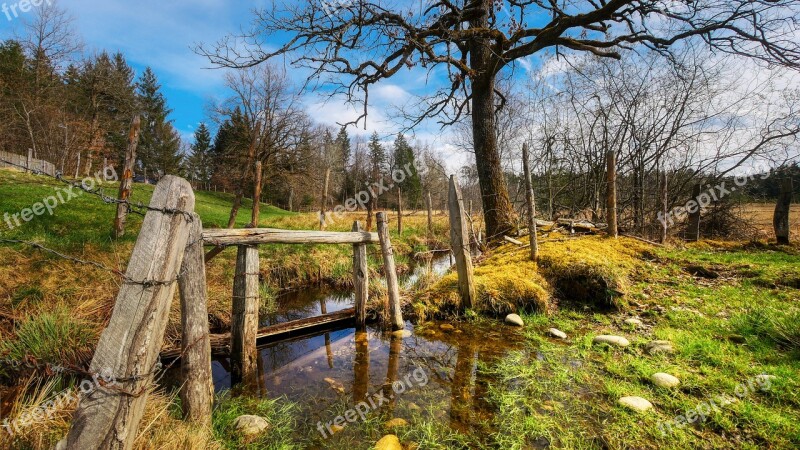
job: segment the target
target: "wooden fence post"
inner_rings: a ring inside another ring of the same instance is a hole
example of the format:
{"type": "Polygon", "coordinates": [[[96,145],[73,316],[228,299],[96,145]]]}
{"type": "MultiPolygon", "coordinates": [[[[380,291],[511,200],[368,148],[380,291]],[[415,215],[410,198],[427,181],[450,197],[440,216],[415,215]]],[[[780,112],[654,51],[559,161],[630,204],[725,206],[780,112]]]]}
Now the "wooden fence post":
{"type": "MultiPolygon", "coordinates": [[[[69,433],[64,443],[67,449],[131,449],[136,439],[148,394],[155,376],[154,371],[161,349],[179,273],[190,232],[190,214],[172,214],[150,210],[145,217],[108,325],[101,336],[89,369],[91,373],[100,375],[111,383],[92,383],[93,390],[82,398],[74,415],[69,433]]],[[[173,209],[190,213],[194,210],[195,198],[190,184],[184,179],[167,175],[156,186],[150,205],[158,209],[173,209]]]]}
{"type": "Polygon", "coordinates": [[[788,177],[783,179],[781,184],[781,188],[774,215],[773,222],[777,243],[780,245],[790,245],[790,211],[793,193],[793,189],[792,178],[788,177]]]}
{"type": "MultiPolygon", "coordinates": [[[[363,329],[366,324],[366,312],[369,290],[369,285],[367,251],[366,244],[356,244],[352,246],[354,251],[353,258],[354,281],[356,328],[363,329]]],[[[356,221],[353,226],[352,232],[363,232],[360,222],[356,221]]]]}
{"type": "Polygon", "coordinates": [[[262,189],[261,185],[262,183],[262,162],[257,160],[255,167],[254,192],[251,220],[251,228],[259,228],[260,210],[260,201],[262,189]]]}
{"type": "Polygon", "coordinates": [[[324,229],[326,225],[326,219],[328,195],[329,183],[330,179],[331,169],[327,168],[325,175],[325,177],[320,209],[320,230],[324,229]]]}
{"type": "Polygon", "coordinates": [[[389,235],[387,221],[387,217],[385,212],[379,212],[377,215],[377,223],[378,233],[384,261],[384,270],[387,284],[389,301],[389,318],[393,331],[402,330],[405,325],[402,316],[399,291],[399,287],[393,251],[389,235]]]}
{"type": "Polygon", "coordinates": [[[181,309],[182,338],[181,377],[183,383],[180,394],[184,418],[205,427],[210,427],[214,390],[211,368],[211,353],[207,307],[207,289],[202,237],[202,221],[198,215],[194,214],[189,237],[189,243],[185,251],[179,282],[181,309]]]}
{"type": "Polygon", "coordinates": [[[528,220],[528,226],[530,238],[530,248],[531,258],[534,262],[538,260],[538,241],[536,221],[535,217],[536,211],[535,198],[532,183],[532,176],[530,167],[528,143],[524,143],[522,149],[523,163],[523,167],[525,179],[528,220]]]}
{"type": "Polygon", "coordinates": [[[430,190],[427,193],[427,224],[429,237],[433,237],[433,211],[432,200],[430,190]]]}
{"type": "MultiPolygon", "coordinates": [[[[140,134],[141,120],[137,114],[132,122],[129,134],[124,167],[119,189],[118,199],[122,201],[128,201],[131,193],[133,181],[133,171],[136,160],[136,152],[140,134]]],[[[113,232],[114,238],[118,239],[124,235],[128,209],[128,205],[121,203],[117,205],[117,211],[115,219],[113,232]]]]}
{"type": "Polygon", "coordinates": [[[397,218],[398,226],[398,235],[402,235],[403,231],[402,212],[402,194],[401,189],[398,185],[397,192],[397,208],[398,220],[397,218]]]}
{"type": "Polygon", "coordinates": [[[455,256],[458,275],[458,280],[459,292],[463,307],[470,308],[474,305],[476,296],[473,278],[473,269],[471,257],[469,250],[469,235],[468,226],[464,214],[464,203],[461,191],[456,181],[455,175],[451,175],[449,191],[449,214],[451,245],[452,251],[455,256]]]}
{"type": "Polygon", "coordinates": [[[617,203],[617,179],[616,156],[614,150],[610,150],[606,153],[607,171],[607,217],[608,227],[607,231],[609,235],[614,238],[618,237],[617,203]]]}
{"type": "Polygon", "coordinates": [[[702,187],[699,183],[693,186],[692,196],[692,200],[689,202],[694,204],[694,207],[688,207],[689,215],[688,220],[687,241],[691,242],[695,242],[699,241],[700,237],[701,209],[697,201],[700,196],[702,191],[702,187]]]}
{"type": "Polygon", "coordinates": [[[236,264],[234,284],[231,332],[231,374],[234,382],[249,381],[256,375],[257,367],[257,359],[256,338],[258,330],[259,290],[259,258],[258,247],[241,245],[238,249],[236,264]]]}

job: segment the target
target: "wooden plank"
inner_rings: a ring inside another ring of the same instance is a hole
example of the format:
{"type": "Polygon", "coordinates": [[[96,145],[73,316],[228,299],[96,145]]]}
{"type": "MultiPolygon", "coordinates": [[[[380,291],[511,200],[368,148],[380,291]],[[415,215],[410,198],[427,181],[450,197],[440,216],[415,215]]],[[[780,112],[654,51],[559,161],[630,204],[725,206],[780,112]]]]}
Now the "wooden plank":
{"type": "Polygon", "coordinates": [[[528,231],[530,238],[530,248],[531,260],[538,261],[538,240],[535,214],[536,216],[536,210],[535,197],[533,189],[532,176],[530,165],[528,144],[524,143],[522,148],[523,166],[525,181],[527,212],[528,231]]]}
{"type": "Polygon", "coordinates": [[[183,383],[180,394],[184,418],[203,427],[210,427],[214,390],[211,368],[211,351],[209,337],[209,328],[207,308],[207,289],[203,247],[200,241],[202,234],[202,222],[198,215],[194,213],[188,245],[185,251],[179,282],[181,307],[182,340],[181,377],[183,383]]]}
{"type": "MultiPolygon", "coordinates": [[[[260,328],[256,335],[257,341],[276,341],[291,335],[298,335],[316,330],[354,323],[355,316],[355,308],[349,308],[337,312],[260,328]]],[[[211,334],[209,340],[213,355],[230,355],[231,333],[223,333],[221,334],[211,334]]],[[[170,359],[180,357],[181,353],[180,347],[176,345],[164,347],[161,353],[162,358],[170,359]]]]}
{"type": "Polygon", "coordinates": [[[257,363],[256,336],[258,331],[259,289],[259,263],[258,248],[251,246],[239,246],[237,256],[234,281],[231,335],[231,375],[234,382],[249,380],[257,373],[257,363]]]}
{"type": "Polygon", "coordinates": [[[379,212],[377,215],[377,221],[378,231],[384,262],[384,269],[387,286],[389,302],[389,323],[394,331],[402,330],[405,324],[403,320],[400,299],[399,286],[392,245],[390,240],[387,221],[387,217],[385,212],[379,212]]]}
{"type": "Polygon", "coordinates": [[[378,233],[356,232],[332,232],[297,230],[263,229],[208,229],[203,231],[203,239],[207,245],[221,246],[240,245],[278,244],[356,244],[379,243],[378,233]]]}
{"type": "MultiPolygon", "coordinates": [[[[366,325],[366,313],[369,291],[369,274],[366,244],[355,244],[353,247],[353,267],[356,320],[357,327],[362,328],[366,325]]],[[[353,226],[353,232],[361,232],[362,228],[360,222],[356,221],[353,226]]]]}
{"type": "MultiPolygon", "coordinates": [[[[180,269],[189,237],[189,217],[184,214],[169,214],[158,211],[149,211],[145,217],[126,272],[126,280],[122,284],[108,325],[101,335],[89,371],[117,381],[115,385],[100,385],[92,392],[83,396],[74,415],[68,437],[59,445],[71,449],[131,449],[135,441],[149,391],[152,387],[155,366],[160,352],[180,269]],[[151,280],[158,283],[144,283],[151,280]]],[[[184,179],[167,175],[156,186],[150,205],[154,208],[163,209],[167,208],[190,212],[194,210],[195,200],[190,184],[184,179]]]]}
{"type": "Polygon", "coordinates": [[[468,227],[464,213],[464,203],[462,194],[454,175],[451,174],[449,192],[449,212],[451,247],[455,256],[458,278],[459,293],[461,298],[462,306],[468,308],[475,304],[476,296],[473,275],[473,267],[471,257],[469,250],[469,240],[468,227]]]}

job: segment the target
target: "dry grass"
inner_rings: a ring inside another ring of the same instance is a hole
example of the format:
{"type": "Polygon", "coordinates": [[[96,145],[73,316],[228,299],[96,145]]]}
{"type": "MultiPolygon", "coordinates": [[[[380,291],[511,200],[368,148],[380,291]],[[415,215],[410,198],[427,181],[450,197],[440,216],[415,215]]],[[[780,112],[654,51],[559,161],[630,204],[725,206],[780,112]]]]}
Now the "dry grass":
{"type": "MultiPolygon", "coordinates": [[[[774,241],[773,215],[775,208],[775,203],[750,203],[741,206],[741,218],[753,226],[756,234],[753,238],[759,240],[774,241]]],[[[794,240],[800,239],[800,205],[792,205],[790,216],[790,224],[791,238],[794,240]]]]}

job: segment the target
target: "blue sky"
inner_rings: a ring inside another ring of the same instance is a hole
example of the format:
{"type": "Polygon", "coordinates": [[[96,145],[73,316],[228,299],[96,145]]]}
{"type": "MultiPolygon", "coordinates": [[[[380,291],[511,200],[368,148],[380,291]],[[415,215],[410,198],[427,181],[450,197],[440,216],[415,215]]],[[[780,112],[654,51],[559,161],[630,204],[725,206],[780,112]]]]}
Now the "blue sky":
{"type": "MultiPolygon", "coordinates": [[[[240,1],[206,0],[181,0],[167,1],[145,0],[132,1],[114,0],[55,0],[75,18],[75,28],[85,44],[85,53],[90,54],[104,50],[111,52],[121,51],[139,75],[147,65],[152,67],[158,77],[173,113],[171,117],[176,127],[184,137],[189,138],[199,123],[207,120],[206,105],[227,95],[223,80],[224,70],[209,69],[209,61],[191,51],[197,43],[213,43],[227,34],[234,33],[250,24],[252,8],[269,4],[272,0],[240,1]]],[[[410,71],[372,89],[368,131],[351,129],[351,135],[367,135],[376,130],[386,139],[399,128],[389,118],[392,107],[410,100],[413,93],[423,93],[427,83],[424,72],[410,71]]],[[[313,93],[307,93],[303,99],[311,116],[319,123],[333,125],[357,115],[353,108],[337,100],[331,100],[313,93]]],[[[439,150],[447,158],[462,158],[452,145],[452,137],[439,129],[437,125],[431,123],[416,129],[416,138],[439,150]]],[[[10,22],[0,14],[0,38],[12,37],[19,30],[21,21],[30,18],[32,13],[22,14],[10,22]]],[[[290,77],[300,83],[303,74],[290,71],[290,77]]],[[[19,0],[0,0],[11,5],[19,0]]]]}

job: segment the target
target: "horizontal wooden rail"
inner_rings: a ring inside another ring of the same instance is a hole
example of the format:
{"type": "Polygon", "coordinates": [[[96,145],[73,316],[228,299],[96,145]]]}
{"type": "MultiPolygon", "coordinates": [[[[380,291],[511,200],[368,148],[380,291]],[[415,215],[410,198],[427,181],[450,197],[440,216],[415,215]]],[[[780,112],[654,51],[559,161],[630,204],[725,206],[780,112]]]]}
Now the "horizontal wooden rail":
{"type": "Polygon", "coordinates": [[[272,229],[205,229],[203,233],[203,238],[206,245],[222,246],[272,244],[356,244],[379,243],[378,233],[358,232],[330,232],[272,229]]]}
{"type": "MultiPolygon", "coordinates": [[[[355,308],[350,308],[333,313],[297,320],[260,328],[257,333],[256,340],[275,339],[296,333],[301,333],[324,327],[331,327],[338,324],[345,323],[354,322],[355,318],[355,308]]],[[[210,334],[210,340],[212,351],[215,355],[229,355],[231,338],[230,332],[221,334],[210,334]]],[[[172,345],[162,349],[160,357],[170,359],[179,357],[181,353],[181,349],[180,345],[172,345]]]]}

